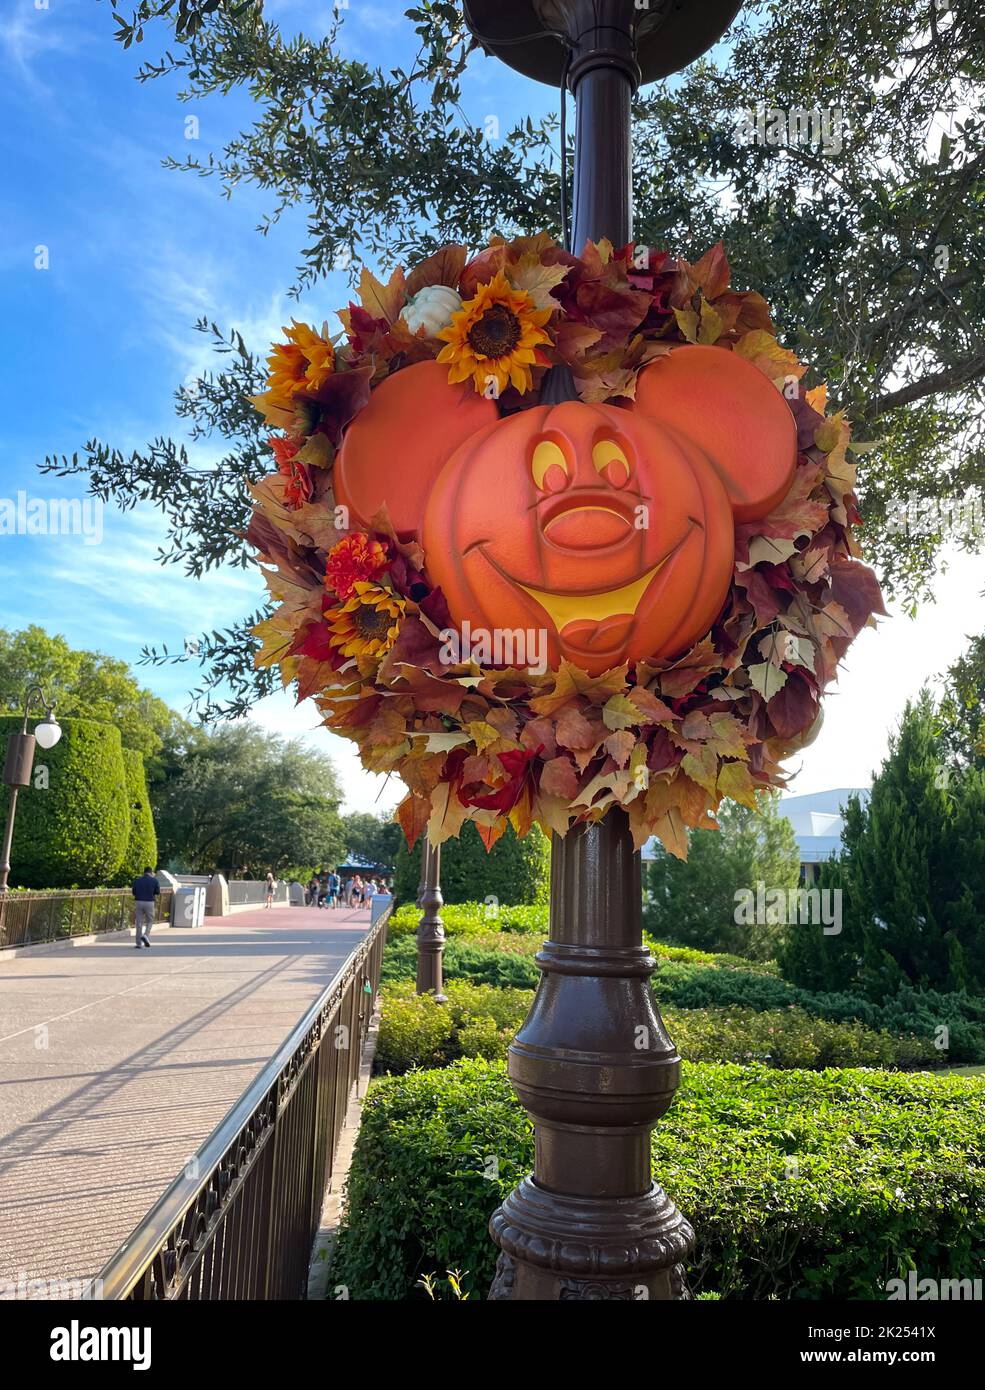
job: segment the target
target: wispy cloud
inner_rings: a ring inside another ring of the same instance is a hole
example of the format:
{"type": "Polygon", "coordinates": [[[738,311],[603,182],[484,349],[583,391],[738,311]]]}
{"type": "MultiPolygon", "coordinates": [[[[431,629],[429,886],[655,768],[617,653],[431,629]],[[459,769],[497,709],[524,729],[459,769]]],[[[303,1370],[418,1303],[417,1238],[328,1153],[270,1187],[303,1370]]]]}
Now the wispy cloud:
{"type": "Polygon", "coordinates": [[[55,54],[76,51],[86,40],[86,34],[72,22],[64,5],[57,9],[46,4],[39,9],[32,0],[10,0],[10,9],[0,20],[0,69],[31,88],[35,94],[52,95],[54,88],[42,77],[43,61],[55,54]]]}

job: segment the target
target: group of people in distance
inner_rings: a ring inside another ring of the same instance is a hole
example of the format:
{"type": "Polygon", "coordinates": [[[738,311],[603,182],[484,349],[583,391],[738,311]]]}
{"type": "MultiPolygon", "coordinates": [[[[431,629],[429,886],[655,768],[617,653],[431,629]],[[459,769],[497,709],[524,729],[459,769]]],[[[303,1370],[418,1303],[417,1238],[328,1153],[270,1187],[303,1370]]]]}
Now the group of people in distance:
{"type": "Polygon", "coordinates": [[[334,909],[338,907],[359,908],[367,905],[375,894],[390,892],[386,879],[370,877],[365,879],[358,873],[344,879],[333,869],[314,872],[306,888],[306,899],[307,905],[334,909]]]}

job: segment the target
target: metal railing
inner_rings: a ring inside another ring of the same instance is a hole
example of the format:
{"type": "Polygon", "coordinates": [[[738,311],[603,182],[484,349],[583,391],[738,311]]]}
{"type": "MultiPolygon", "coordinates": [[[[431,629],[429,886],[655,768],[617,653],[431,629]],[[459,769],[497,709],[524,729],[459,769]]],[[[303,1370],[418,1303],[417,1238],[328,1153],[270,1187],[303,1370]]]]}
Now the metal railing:
{"type": "Polygon", "coordinates": [[[103,1269],[96,1284],[104,1300],[303,1300],[306,1296],[309,1262],[331,1168],[353,1087],[358,1078],[361,1052],[378,988],[389,913],[377,923],[211,1136],[103,1269]]]}
{"type": "MultiPolygon", "coordinates": [[[[0,949],[54,942],[76,937],[128,929],[134,923],[134,900],[130,888],[97,890],[75,890],[60,892],[11,892],[0,895],[0,949]]],[[[171,891],[163,889],[156,901],[155,921],[160,922],[170,919],[171,891]]]]}

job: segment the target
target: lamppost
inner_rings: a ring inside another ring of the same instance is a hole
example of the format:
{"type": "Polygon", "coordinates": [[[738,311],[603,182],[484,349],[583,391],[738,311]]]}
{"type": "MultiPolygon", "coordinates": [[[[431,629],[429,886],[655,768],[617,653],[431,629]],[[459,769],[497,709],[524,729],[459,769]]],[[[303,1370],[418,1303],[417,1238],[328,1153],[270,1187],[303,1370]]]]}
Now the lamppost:
{"type": "Polygon", "coordinates": [[[442,962],[445,940],[444,928],[440,913],[443,901],[440,885],[440,846],[431,846],[425,835],[422,853],[422,874],[417,903],[423,910],[417,932],[417,961],[416,990],[418,994],[433,993],[439,1002],[444,1002],[442,962]]]}
{"type": "MultiPolygon", "coordinates": [[[[535,1170],[493,1215],[489,1228],[500,1252],[490,1298],[523,1300],[673,1299],[685,1295],[679,1265],[693,1242],[693,1230],[651,1176],[650,1130],[674,1100],[681,1062],[655,1007],[648,983],[655,961],[642,944],[641,865],[623,809],[613,809],[598,823],[575,828],[552,843],[550,939],[536,959],[544,975],[531,1010],[509,1051],[509,1075],[535,1125],[535,1170]]],[[[638,86],[685,67],[719,38],[740,8],[741,0],[515,0],[465,0],[466,21],[484,48],[529,77],[557,85],[564,81],[577,102],[573,250],[605,236],[619,248],[632,239],[631,100],[638,86]]],[[[576,393],[561,377],[544,385],[552,399],[576,393]]]]}
{"type": "Polygon", "coordinates": [[[55,705],[48,700],[41,685],[35,685],[26,690],[22,731],[9,734],[2,780],[10,789],[10,794],[0,866],[0,893],[7,892],[10,867],[10,859],[18,794],[20,789],[30,785],[36,743],[46,750],[54,747],[61,737],[62,731],[54,716],[55,705]],[[28,722],[32,705],[38,697],[46,712],[44,719],[37,724],[33,733],[28,733],[28,722]]]}

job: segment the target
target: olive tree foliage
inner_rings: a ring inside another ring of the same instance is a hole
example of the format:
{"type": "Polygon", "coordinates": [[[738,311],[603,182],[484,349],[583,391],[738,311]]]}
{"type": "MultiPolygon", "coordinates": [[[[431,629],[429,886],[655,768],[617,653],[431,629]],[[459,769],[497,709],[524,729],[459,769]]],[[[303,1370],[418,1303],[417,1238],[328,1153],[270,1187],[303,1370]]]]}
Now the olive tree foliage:
{"type": "MultiPolygon", "coordinates": [[[[807,386],[823,380],[854,423],[867,552],[890,591],[912,603],[924,595],[942,542],[981,546],[982,531],[955,536],[933,511],[913,527],[898,510],[911,499],[954,498],[985,485],[983,382],[985,378],[985,21],[978,0],[823,0],[792,15],[786,0],[747,0],[724,45],[677,78],[645,88],[635,103],[636,240],[695,258],[719,237],[726,243],[736,285],[761,289],[774,308],[781,338],[811,364],[807,386]]],[[[264,231],[287,209],[304,208],[308,231],[291,290],[310,290],[329,270],[413,258],[452,238],[480,247],[491,232],[559,231],[558,117],[521,121],[492,142],[468,120],[461,103],[461,82],[473,44],[456,3],[424,0],[405,11],[417,38],[406,65],[386,71],[343,56],[338,35],[346,10],[319,7],[326,31],[291,37],[265,16],[262,0],[108,0],[120,44],[149,46],[138,80],[177,77],[187,100],[244,87],[257,105],[254,124],[202,158],[166,159],[167,166],[215,180],[227,196],[246,183],[270,196],[264,231]]],[[[95,438],[73,456],[48,457],[46,471],[85,475],[94,494],[125,506],[146,498],[163,507],[170,532],[161,558],[198,574],[222,562],[245,565],[246,484],[270,469],[260,421],[245,400],[261,386],[266,346],[202,320],[219,356],[216,370],[175,399],[186,440],[157,439],[130,456],[95,438]],[[199,469],[188,450],[216,434],[229,443],[219,464],[199,469]]],[[[249,621],[234,631],[203,637],[200,703],[204,713],[241,712],[269,686],[269,674],[252,672],[249,621]]]]}

